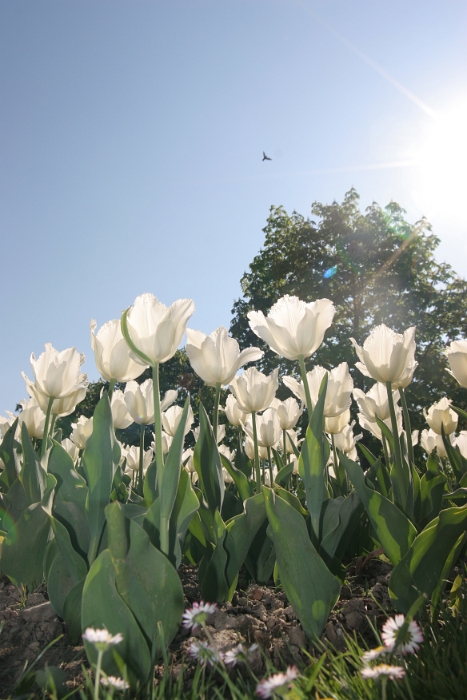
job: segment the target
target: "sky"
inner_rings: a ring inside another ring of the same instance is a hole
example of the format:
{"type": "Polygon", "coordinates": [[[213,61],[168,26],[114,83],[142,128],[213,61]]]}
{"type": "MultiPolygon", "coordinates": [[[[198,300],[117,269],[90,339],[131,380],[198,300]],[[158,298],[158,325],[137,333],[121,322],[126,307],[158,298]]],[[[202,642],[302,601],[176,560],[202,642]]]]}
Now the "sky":
{"type": "Polygon", "coordinates": [[[207,0],[12,0],[0,3],[0,209],[2,302],[0,348],[0,414],[27,396],[21,370],[32,377],[29,354],[39,355],[48,341],[59,350],[75,346],[88,357],[84,367],[91,380],[99,379],[88,337],[91,318],[99,325],[120,315],[142,292],[151,292],[167,305],[179,298],[194,298],[196,310],[188,326],[208,333],[221,325],[229,327],[233,302],[241,295],[240,278],[262,246],[269,207],[276,204],[309,217],[312,202],[340,201],[352,186],[360,193],[362,209],[374,201],[383,206],[393,199],[405,208],[412,224],[426,215],[441,242],[436,257],[451,264],[460,277],[467,277],[467,2],[455,0],[207,0]],[[272,160],[262,161],[263,149],[272,160]]]}

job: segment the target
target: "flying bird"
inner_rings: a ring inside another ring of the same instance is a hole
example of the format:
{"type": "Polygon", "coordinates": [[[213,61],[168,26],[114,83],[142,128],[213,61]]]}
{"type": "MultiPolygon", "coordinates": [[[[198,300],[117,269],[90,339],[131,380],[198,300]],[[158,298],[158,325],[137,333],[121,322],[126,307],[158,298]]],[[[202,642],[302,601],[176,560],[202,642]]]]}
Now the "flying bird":
{"type": "Polygon", "coordinates": [[[266,155],[264,151],[263,152],[263,156],[262,161],[268,160],[272,160],[271,158],[266,155]]]}

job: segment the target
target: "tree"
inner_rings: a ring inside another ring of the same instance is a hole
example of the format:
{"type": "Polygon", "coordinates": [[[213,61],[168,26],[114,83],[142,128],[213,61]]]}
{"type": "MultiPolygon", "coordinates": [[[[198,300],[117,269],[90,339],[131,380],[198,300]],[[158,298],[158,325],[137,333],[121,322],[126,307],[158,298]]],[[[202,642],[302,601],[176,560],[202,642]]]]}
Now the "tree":
{"type": "Polygon", "coordinates": [[[330,298],[336,306],[336,314],[322,346],[308,362],[309,367],[318,363],[330,369],[345,360],[350,366],[356,386],[367,390],[372,382],[353,369],[357,357],[348,338],[353,337],[361,345],[374,326],[383,323],[399,332],[416,324],[417,357],[419,364],[413,382],[407,390],[407,400],[414,419],[414,427],[426,427],[420,410],[447,394],[458,405],[466,407],[465,393],[445,370],[447,365],[443,350],[448,342],[467,335],[467,283],[458,277],[449,265],[435,261],[434,254],[439,242],[425,218],[413,225],[404,220],[405,211],[393,201],[383,209],[375,202],[362,213],[359,208],[359,194],[351,188],[341,204],[324,205],[315,202],[312,206],[313,221],[295,212],[289,216],[283,207],[271,207],[266,227],[264,245],[241,279],[242,297],[235,302],[230,330],[242,347],[259,344],[266,352],[261,364],[264,372],[279,366],[281,375],[296,372],[294,364],[278,357],[249,328],[247,314],[252,309],[266,311],[284,294],[295,295],[308,302],[321,298],[330,298]]]}

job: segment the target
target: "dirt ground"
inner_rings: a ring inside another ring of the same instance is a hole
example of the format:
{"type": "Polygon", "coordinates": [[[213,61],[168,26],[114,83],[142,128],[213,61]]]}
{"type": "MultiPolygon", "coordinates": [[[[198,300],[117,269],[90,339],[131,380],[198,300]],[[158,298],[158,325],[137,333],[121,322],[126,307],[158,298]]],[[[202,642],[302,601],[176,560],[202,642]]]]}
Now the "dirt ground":
{"type": "MultiPolygon", "coordinates": [[[[44,586],[23,599],[22,593],[4,577],[0,579],[0,620],[4,625],[0,638],[0,698],[7,698],[26,663],[30,665],[47,644],[63,635],[42,657],[36,668],[42,668],[46,665],[61,667],[66,673],[68,690],[77,689],[84,681],[82,665],[88,666],[83,646],[73,646],[69,643],[64,622],[57,616],[50,603],[44,586]]],[[[306,651],[314,653],[283,591],[270,586],[261,586],[240,582],[231,604],[222,605],[209,619],[210,631],[219,649],[225,652],[242,642],[248,645],[256,642],[276,666],[292,663],[306,662],[306,651]]],[[[347,584],[342,587],[340,599],[331,614],[321,639],[339,649],[345,648],[344,632],[359,634],[370,646],[374,646],[375,640],[369,621],[380,628],[391,609],[388,592],[388,581],[392,566],[376,557],[358,558],[347,569],[347,584]]],[[[193,639],[193,634],[181,627],[168,650],[173,672],[177,672],[193,639]]],[[[196,569],[183,565],[179,571],[183,583],[187,607],[200,600],[196,569]]],[[[259,649],[250,660],[252,669],[259,677],[264,670],[264,658],[259,649]]],[[[162,673],[162,667],[156,667],[156,677],[162,673]]]]}

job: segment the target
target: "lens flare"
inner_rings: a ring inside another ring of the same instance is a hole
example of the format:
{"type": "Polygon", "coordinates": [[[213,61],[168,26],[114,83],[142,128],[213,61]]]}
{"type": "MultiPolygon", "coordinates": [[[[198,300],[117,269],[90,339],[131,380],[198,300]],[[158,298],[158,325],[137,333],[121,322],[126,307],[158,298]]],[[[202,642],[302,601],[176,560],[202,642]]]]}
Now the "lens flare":
{"type": "Polygon", "coordinates": [[[337,271],[337,265],[327,269],[323,274],[324,279],[328,279],[335,275],[337,271]]]}

